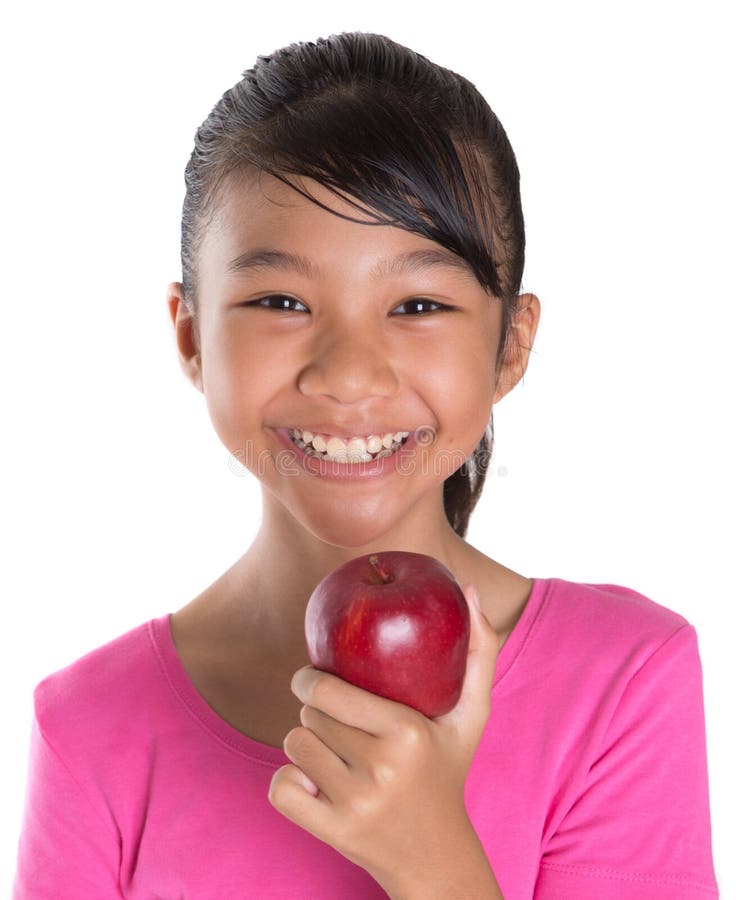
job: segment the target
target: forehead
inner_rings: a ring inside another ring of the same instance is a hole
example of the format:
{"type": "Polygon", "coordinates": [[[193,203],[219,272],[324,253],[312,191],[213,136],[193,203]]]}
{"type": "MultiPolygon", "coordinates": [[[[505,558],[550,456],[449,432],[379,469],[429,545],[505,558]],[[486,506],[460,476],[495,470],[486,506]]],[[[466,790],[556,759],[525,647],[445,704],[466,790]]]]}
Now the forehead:
{"type": "MultiPolygon", "coordinates": [[[[292,217],[319,211],[330,214],[320,208],[319,204],[326,206],[335,213],[368,222],[374,221],[370,210],[361,213],[347,199],[343,199],[318,182],[310,178],[289,175],[289,179],[295,187],[261,170],[247,169],[241,172],[234,173],[224,179],[216,200],[213,224],[232,229],[241,227],[245,224],[253,225],[257,224],[256,218],[265,220],[265,224],[278,221],[282,225],[287,224],[292,217]]],[[[365,209],[356,199],[350,198],[355,203],[365,209]]]]}
{"type": "Polygon", "coordinates": [[[432,240],[397,227],[381,223],[371,210],[355,199],[337,195],[313,179],[291,177],[297,189],[266,173],[251,172],[224,180],[215,202],[215,212],[207,228],[201,251],[201,271],[215,277],[233,269],[233,262],[265,248],[313,260],[316,269],[348,269],[355,279],[366,273],[389,272],[386,267],[376,267],[376,261],[414,254],[414,270],[430,264],[436,269],[442,265],[459,277],[476,279],[468,262],[432,240]]]}

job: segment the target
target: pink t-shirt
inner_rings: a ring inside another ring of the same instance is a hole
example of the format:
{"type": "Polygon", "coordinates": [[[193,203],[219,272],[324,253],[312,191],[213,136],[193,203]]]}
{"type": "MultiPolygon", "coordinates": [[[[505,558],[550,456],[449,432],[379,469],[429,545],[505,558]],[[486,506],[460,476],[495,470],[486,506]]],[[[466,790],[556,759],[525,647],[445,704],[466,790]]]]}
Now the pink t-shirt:
{"type": "MultiPolygon", "coordinates": [[[[492,690],[492,713],[466,781],[466,806],[506,900],[657,900],[701,900],[718,896],[712,858],[701,666],[695,629],[678,614],[623,586],[581,584],[553,578],[535,580],[528,603],[499,655],[492,690]]],[[[107,898],[213,900],[253,898],[362,900],[387,896],[365,871],[278,813],[266,799],[272,774],[289,761],[283,751],[252,740],[226,723],[199,695],[178,658],[166,614],[136,628],[43,680],[36,688],[26,804],[19,846],[13,900],[103,900],[107,898]]]]}

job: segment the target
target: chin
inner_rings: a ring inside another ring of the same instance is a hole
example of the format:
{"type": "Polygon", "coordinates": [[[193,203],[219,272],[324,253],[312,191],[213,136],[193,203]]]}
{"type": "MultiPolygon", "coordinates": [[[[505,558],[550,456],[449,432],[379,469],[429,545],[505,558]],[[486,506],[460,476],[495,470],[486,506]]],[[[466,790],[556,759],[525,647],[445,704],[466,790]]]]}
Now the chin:
{"type": "Polygon", "coordinates": [[[344,518],[336,519],[334,523],[316,522],[312,521],[304,523],[311,533],[322,542],[338,548],[353,551],[357,556],[369,551],[364,549],[378,546],[383,547],[387,544],[386,534],[392,529],[388,527],[382,527],[375,522],[366,522],[364,526],[356,525],[354,519],[350,519],[350,525],[346,526],[344,518]]]}

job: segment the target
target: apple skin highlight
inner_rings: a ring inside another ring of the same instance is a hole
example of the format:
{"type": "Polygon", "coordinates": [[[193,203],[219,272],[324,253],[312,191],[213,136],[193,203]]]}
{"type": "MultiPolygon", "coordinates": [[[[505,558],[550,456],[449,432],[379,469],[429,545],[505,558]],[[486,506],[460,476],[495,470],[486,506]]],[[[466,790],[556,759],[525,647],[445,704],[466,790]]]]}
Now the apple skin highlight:
{"type": "Polygon", "coordinates": [[[410,706],[431,719],[449,712],[459,700],[465,676],[470,633],[470,614],[462,589],[450,571],[436,559],[427,555],[402,551],[381,551],[351,560],[332,571],[316,586],[308,601],[305,616],[305,634],[309,657],[312,665],[373,693],[410,706]]]}

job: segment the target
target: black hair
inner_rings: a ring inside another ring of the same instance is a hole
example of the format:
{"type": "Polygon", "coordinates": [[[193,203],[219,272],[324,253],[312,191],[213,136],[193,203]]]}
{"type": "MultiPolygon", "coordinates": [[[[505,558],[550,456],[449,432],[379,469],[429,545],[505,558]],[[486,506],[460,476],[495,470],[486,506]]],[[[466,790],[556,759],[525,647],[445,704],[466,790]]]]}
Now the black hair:
{"type": "MultiPolygon", "coordinates": [[[[503,303],[502,327],[497,356],[497,372],[517,348],[511,323],[517,305],[524,263],[525,236],[516,158],[502,125],[472,82],[380,34],[352,32],[289,45],[257,60],[237,84],[225,92],[196,133],[194,149],[186,167],[181,239],[183,298],[194,319],[194,340],[198,347],[198,301],[197,260],[206,229],[216,211],[219,192],[230,176],[256,169],[276,177],[318,203],[288,176],[312,178],[352,204],[361,217],[355,221],[389,224],[433,240],[467,260],[484,289],[503,303]]],[[[446,517],[457,534],[465,538],[469,519],[481,493],[493,447],[493,416],[471,458],[445,480],[443,498],[446,517]]]]}

